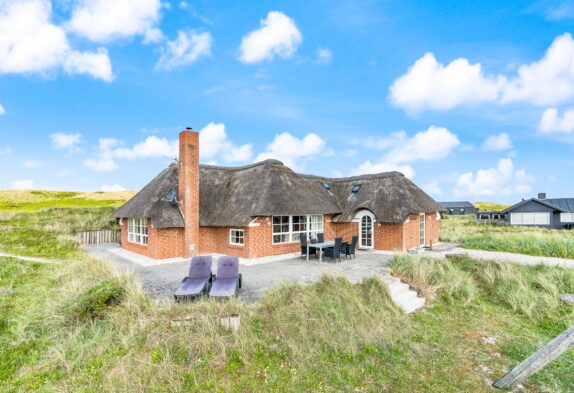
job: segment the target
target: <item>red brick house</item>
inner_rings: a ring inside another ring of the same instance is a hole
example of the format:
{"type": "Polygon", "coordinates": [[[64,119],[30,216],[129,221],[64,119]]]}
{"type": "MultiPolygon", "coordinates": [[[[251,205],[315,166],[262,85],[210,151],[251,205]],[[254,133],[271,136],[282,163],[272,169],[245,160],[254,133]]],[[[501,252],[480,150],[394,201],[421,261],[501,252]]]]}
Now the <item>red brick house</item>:
{"type": "Polygon", "coordinates": [[[439,212],[444,209],[400,172],[394,172],[335,179],[297,174],[277,160],[269,160],[242,167],[229,168],[199,164],[199,134],[186,129],[179,135],[179,162],[170,165],[137,194],[113,213],[119,219],[122,230],[122,248],[156,259],[183,257],[207,253],[234,255],[244,258],[255,258],[292,253],[300,251],[299,234],[306,233],[310,239],[323,232],[327,241],[339,236],[348,242],[354,234],[359,236],[359,246],[366,249],[387,250],[404,250],[439,241],[439,212]]]}

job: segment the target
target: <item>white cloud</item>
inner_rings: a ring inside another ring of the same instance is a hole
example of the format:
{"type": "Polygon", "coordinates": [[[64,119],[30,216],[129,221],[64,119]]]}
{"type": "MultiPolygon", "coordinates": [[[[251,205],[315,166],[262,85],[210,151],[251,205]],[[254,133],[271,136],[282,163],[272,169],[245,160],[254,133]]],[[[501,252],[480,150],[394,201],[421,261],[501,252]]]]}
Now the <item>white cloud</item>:
{"type": "Polygon", "coordinates": [[[265,151],[259,154],[255,160],[260,161],[268,159],[276,159],[281,161],[286,165],[292,168],[298,168],[302,160],[309,159],[321,153],[324,149],[326,144],[324,140],[315,133],[310,133],[302,138],[298,138],[287,132],[285,132],[275,136],[274,140],[266,147],[265,151]]]}
{"type": "Polygon", "coordinates": [[[88,168],[98,172],[106,172],[116,170],[118,167],[116,163],[112,158],[108,157],[100,157],[102,158],[90,159],[85,159],[83,163],[88,168]]]}
{"type": "Polygon", "coordinates": [[[319,48],[317,51],[317,63],[322,64],[327,64],[331,63],[333,55],[332,54],[331,50],[327,48],[319,48]]]}
{"type": "Polygon", "coordinates": [[[388,162],[384,162],[372,163],[368,160],[360,165],[360,166],[352,170],[351,174],[354,175],[373,174],[385,172],[396,171],[403,173],[406,177],[411,178],[415,177],[415,172],[412,166],[407,164],[400,164],[388,162]]]}
{"type": "MultiPolygon", "coordinates": [[[[95,157],[84,160],[84,166],[96,171],[112,171],[118,168],[117,159],[138,159],[159,158],[176,159],[179,154],[179,143],[177,139],[171,140],[153,135],[130,147],[123,147],[124,142],[114,138],[103,138],[99,139],[95,157]]],[[[253,154],[251,144],[238,146],[228,139],[224,125],[220,123],[210,123],[200,131],[200,158],[214,164],[219,160],[227,162],[237,162],[250,160],[253,154]]]]}
{"type": "Polygon", "coordinates": [[[162,34],[155,26],[160,20],[161,0],[81,0],[73,10],[71,20],[67,23],[66,28],[78,35],[95,42],[106,42],[116,39],[128,38],[138,35],[143,36],[146,42],[156,42],[162,39],[162,34]]]}
{"type": "Polygon", "coordinates": [[[22,167],[27,168],[36,168],[40,167],[42,163],[40,161],[36,160],[30,160],[22,163],[22,167]]]}
{"type": "MultiPolygon", "coordinates": [[[[142,158],[160,157],[169,158],[176,158],[178,155],[178,140],[169,141],[167,138],[159,138],[153,135],[148,137],[142,142],[138,143],[131,148],[118,148],[109,152],[109,155],[114,157],[131,159],[142,158]]],[[[119,143],[119,141],[115,140],[114,145],[119,143]]],[[[105,152],[108,150],[102,150],[105,152]]]]}
{"type": "Polygon", "coordinates": [[[459,58],[446,65],[440,64],[432,53],[428,53],[414,63],[405,74],[398,78],[390,88],[389,98],[394,105],[409,111],[434,110],[449,110],[457,107],[488,102],[501,104],[516,102],[523,102],[535,105],[555,105],[574,98],[574,40],[568,32],[554,39],[541,60],[520,66],[516,76],[495,75],[487,75],[483,73],[480,63],[472,64],[465,58],[459,58]]]}
{"type": "Polygon", "coordinates": [[[171,69],[188,65],[196,61],[202,57],[207,57],[211,55],[211,50],[212,38],[211,34],[207,32],[201,33],[179,31],[176,39],[172,41],[168,41],[162,51],[160,58],[156,64],[156,69],[172,70],[171,69]]]}
{"type": "Polygon", "coordinates": [[[0,116],[3,116],[6,112],[3,106],[0,104],[0,116]]]}
{"type": "Polygon", "coordinates": [[[12,151],[10,147],[4,146],[6,147],[0,147],[0,156],[8,156],[12,155],[12,151]]]}
{"type": "Polygon", "coordinates": [[[442,159],[449,155],[452,150],[461,144],[456,134],[443,127],[430,126],[426,131],[419,132],[412,137],[403,141],[392,149],[387,155],[386,160],[392,162],[404,162],[427,161],[433,161],[442,159]]]}
{"type": "Polygon", "coordinates": [[[427,193],[434,196],[439,196],[443,195],[443,192],[437,181],[432,181],[423,186],[422,189],[427,193]]]}
{"type": "Polygon", "coordinates": [[[541,118],[539,126],[540,131],[547,133],[572,133],[574,130],[574,109],[565,110],[560,118],[557,108],[547,108],[544,112],[541,118]]]}
{"type": "Polygon", "coordinates": [[[78,150],[78,146],[81,142],[82,138],[81,134],[77,133],[55,133],[51,135],[52,144],[55,148],[59,150],[68,150],[69,152],[73,152],[78,150]]]}
{"type": "Polygon", "coordinates": [[[95,52],[80,52],[72,49],[63,28],[50,23],[52,11],[51,3],[47,0],[23,0],[16,2],[0,2],[0,73],[38,73],[45,74],[60,68],[70,74],[84,74],[109,82],[113,80],[112,66],[106,49],[100,48],[95,52]]]}
{"type": "Polygon", "coordinates": [[[523,101],[538,105],[553,105],[574,98],[574,41],[568,32],[556,38],[550,46],[541,60],[519,67],[517,77],[509,81],[505,86],[503,93],[502,102],[508,102],[523,101]]]}
{"type": "Polygon", "coordinates": [[[114,138],[101,138],[98,142],[98,146],[97,148],[99,157],[95,158],[89,158],[84,160],[83,165],[95,171],[102,172],[106,172],[116,170],[118,167],[116,163],[113,158],[114,154],[113,148],[121,143],[120,141],[114,138]]]}
{"type": "Polygon", "coordinates": [[[492,151],[502,151],[512,149],[512,141],[507,133],[501,133],[501,134],[489,136],[485,141],[482,146],[483,150],[492,151]]]}
{"type": "Polygon", "coordinates": [[[242,38],[240,49],[239,60],[245,63],[256,63],[265,60],[271,60],[276,56],[284,58],[289,58],[293,56],[297,50],[299,45],[302,41],[302,35],[292,19],[283,13],[276,11],[272,11],[268,13],[267,18],[260,21],[261,27],[249,33],[242,38]]]}
{"type": "Polygon", "coordinates": [[[228,162],[237,162],[250,160],[253,155],[251,143],[238,146],[228,139],[224,124],[220,123],[210,123],[200,131],[200,155],[202,159],[211,160],[217,159],[218,157],[228,162]]]}
{"type": "Polygon", "coordinates": [[[12,189],[17,190],[26,190],[33,189],[35,188],[33,180],[14,180],[16,181],[12,181],[11,186],[12,189]]]}
{"type": "Polygon", "coordinates": [[[373,139],[368,139],[365,146],[377,149],[390,149],[386,155],[378,162],[367,161],[352,171],[353,174],[372,173],[376,173],[388,171],[400,171],[410,178],[414,177],[415,173],[414,169],[409,165],[404,164],[419,161],[433,161],[440,160],[448,156],[460,143],[457,135],[442,127],[430,126],[427,130],[418,132],[413,136],[409,138],[407,134],[403,131],[395,132],[381,138],[373,139]]]}
{"type": "Polygon", "coordinates": [[[101,187],[100,191],[105,192],[119,192],[127,190],[119,184],[115,184],[109,185],[105,184],[101,187]]]}
{"type": "Polygon", "coordinates": [[[505,158],[500,160],[495,168],[485,169],[479,170],[475,173],[470,172],[462,174],[458,179],[455,189],[456,196],[492,196],[520,194],[525,194],[531,192],[531,185],[533,178],[523,170],[515,170],[513,162],[510,158],[505,158]]]}
{"type": "Polygon", "coordinates": [[[485,76],[479,63],[471,65],[468,60],[463,58],[456,59],[447,65],[439,64],[432,53],[426,53],[423,57],[416,61],[405,74],[397,79],[390,88],[390,100],[394,105],[410,111],[418,111],[426,109],[439,110],[449,110],[457,106],[477,104],[481,102],[495,100],[499,93],[500,81],[485,76]]]}

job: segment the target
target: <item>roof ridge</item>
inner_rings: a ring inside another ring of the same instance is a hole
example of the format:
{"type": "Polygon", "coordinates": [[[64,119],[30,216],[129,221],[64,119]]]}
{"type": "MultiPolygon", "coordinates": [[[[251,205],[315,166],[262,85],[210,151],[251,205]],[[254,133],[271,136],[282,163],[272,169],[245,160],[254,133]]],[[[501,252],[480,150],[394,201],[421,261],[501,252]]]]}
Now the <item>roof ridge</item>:
{"type": "Polygon", "coordinates": [[[268,165],[285,166],[283,162],[275,159],[268,159],[261,161],[250,164],[235,167],[231,167],[215,165],[200,164],[200,168],[209,169],[214,169],[230,171],[237,171],[249,169],[260,166],[268,165]]]}
{"type": "Polygon", "coordinates": [[[297,175],[310,179],[314,179],[332,182],[336,183],[339,182],[344,182],[362,180],[376,179],[380,178],[395,177],[406,177],[403,173],[396,171],[390,171],[388,172],[384,172],[373,174],[368,174],[337,178],[327,177],[315,175],[303,174],[297,173],[297,175]]]}

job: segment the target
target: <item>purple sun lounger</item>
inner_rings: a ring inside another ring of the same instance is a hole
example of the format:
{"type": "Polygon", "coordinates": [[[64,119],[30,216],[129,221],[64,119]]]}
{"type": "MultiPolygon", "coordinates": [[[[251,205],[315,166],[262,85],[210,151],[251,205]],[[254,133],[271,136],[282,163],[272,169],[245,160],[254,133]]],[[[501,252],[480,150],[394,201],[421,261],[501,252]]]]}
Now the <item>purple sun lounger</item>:
{"type": "Polygon", "coordinates": [[[211,271],[212,265],[212,256],[194,256],[191,261],[188,276],[183,279],[182,282],[174,295],[175,300],[180,300],[193,299],[203,295],[207,295],[212,283],[212,275],[211,271]]]}
{"type": "Polygon", "coordinates": [[[217,273],[214,279],[213,284],[209,293],[210,297],[217,298],[229,298],[233,296],[236,296],[242,284],[242,276],[239,272],[239,257],[223,256],[218,259],[217,269],[217,273]]]}

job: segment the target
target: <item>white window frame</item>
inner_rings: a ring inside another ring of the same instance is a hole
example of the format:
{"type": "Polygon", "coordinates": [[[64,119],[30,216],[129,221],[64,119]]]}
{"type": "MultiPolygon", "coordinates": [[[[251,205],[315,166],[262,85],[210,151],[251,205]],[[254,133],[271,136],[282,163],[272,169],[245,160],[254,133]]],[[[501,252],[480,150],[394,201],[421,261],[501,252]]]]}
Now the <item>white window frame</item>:
{"type": "Polygon", "coordinates": [[[419,246],[423,246],[423,248],[426,244],[426,217],[425,213],[420,213],[419,216],[419,246]]]}
{"type": "Polygon", "coordinates": [[[306,234],[308,239],[314,238],[316,238],[316,234],[324,232],[324,215],[296,215],[274,216],[272,218],[272,244],[276,245],[294,243],[299,242],[299,238],[300,234],[306,234]],[[296,223],[295,225],[299,226],[297,231],[294,230],[294,217],[305,217],[305,224],[296,223]],[[275,224],[275,218],[281,218],[281,223],[275,224]],[[281,232],[275,232],[276,226],[280,226],[281,232]],[[276,236],[280,236],[280,241],[275,241],[276,236]],[[288,231],[283,230],[286,225],[288,225],[288,231]],[[300,226],[304,226],[302,231],[300,226]],[[282,237],[286,240],[281,241],[282,237]],[[285,223],[285,218],[287,219],[285,223]]]}
{"type": "Polygon", "coordinates": [[[128,242],[144,245],[148,245],[148,237],[147,218],[139,217],[128,218],[128,242]]]}
{"type": "Polygon", "coordinates": [[[519,213],[510,213],[510,221],[511,225],[516,225],[523,226],[527,225],[538,226],[542,225],[545,226],[549,226],[551,221],[550,220],[550,212],[521,212],[519,213]]]}
{"type": "Polygon", "coordinates": [[[229,244],[233,246],[242,246],[242,248],[245,244],[245,229],[233,228],[229,230],[229,244]]]}
{"type": "Polygon", "coordinates": [[[560,213],[560,219],[561,223],[574,223],[574,212],[569,212],[571,213],[560,213]]]}

